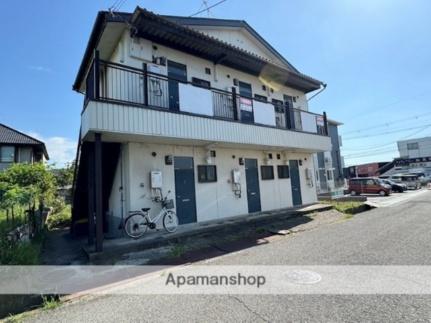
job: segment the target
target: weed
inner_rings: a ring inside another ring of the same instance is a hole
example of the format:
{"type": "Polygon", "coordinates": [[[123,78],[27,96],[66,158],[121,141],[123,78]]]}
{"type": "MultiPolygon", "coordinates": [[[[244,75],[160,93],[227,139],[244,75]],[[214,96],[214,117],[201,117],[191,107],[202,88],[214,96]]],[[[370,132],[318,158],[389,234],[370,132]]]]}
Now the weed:
{"type": "Polygon", "coordinates": [[[71,219],[71,207],[72,206],[68,205],[62,209],[58,212],[53,214],[50,214],[47,219],[47,226],[49,230],[51,230],[55,228],[60,228],[65,227],[70,225],[71,219]]]}
{"type": "Polygon", "coordinates": [[[263,229],[265,228],[259,227],[257,228],[256,228],[255,232],[258,234],[262,234],[263,233],[267,230],[263,229]]]}
{"type": "Polygon", "coordinates": [[[42,308],[44,310],[51,310],[56,308],[60,306],[61,304],[61,303],[58,297],[54,296],[43,296],[42,299],[43,299],[42,308]]]}
{"type": "Polygon", "coordinates": [[[185,249],[184,245],[178,244],[172,248],[171,253],[170,251],[171,256],[176,257],[180,257],[185,251],[185,249]]]}
{"type": "Polygon", "coordinates": [[[345,214],[354,214],[359,212],[363,208],[364,204],[363,202],[349,201],[338,201],[328,200],[330,201],[325,201],[323,202],[329,204],[333,205],[336,210],[345,214]]]}

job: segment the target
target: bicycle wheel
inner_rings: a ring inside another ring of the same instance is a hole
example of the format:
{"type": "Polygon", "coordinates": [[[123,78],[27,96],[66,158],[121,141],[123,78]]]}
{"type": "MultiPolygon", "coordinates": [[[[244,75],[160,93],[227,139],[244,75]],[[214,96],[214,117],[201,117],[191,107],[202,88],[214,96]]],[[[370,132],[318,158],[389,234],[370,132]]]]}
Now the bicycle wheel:
{"type": "Polygon", "coordinates": [[[148,222],[146,218],[146,217],[139,213],[137,213],[130,215],[125,221],[125,231],[128,236],[135,239],[142,237],[147,230],[148,228],[148,222]]]}
{"type": "Polygon", "coordinates": [[[174,211],[169,210],[169,211],[166,212],[163,218],[163,224],[166,231],[170,233],[175,232],[178,226],[178,219],[174,211]]]}

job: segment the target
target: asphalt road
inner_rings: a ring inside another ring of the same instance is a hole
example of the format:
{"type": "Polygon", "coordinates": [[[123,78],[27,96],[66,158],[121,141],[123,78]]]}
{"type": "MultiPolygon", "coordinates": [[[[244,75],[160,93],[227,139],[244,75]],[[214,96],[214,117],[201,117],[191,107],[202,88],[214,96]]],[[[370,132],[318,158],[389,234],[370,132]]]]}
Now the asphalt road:
{"type": "MultiPolygon", "coordinates": [[[[111,295],[82,300],[27,318],[33,322],[77,322],[168,321],[185,322],[230,321],[243,322],[247,321],[320,322],[352,322],[356,321],[379,322],[431,322],[431,296],[409,295],[255,295],[224,296],[204,295],[148,296],[115,296],[111,295]]],[[[431,190],[399,203],[360,214],[351,219],[337,223],[322,226],[313,230],[299,233],[271,243],[250,248],[212,260],[211,264],[228,264],[328,265],[431,265],[431,190]]]]}

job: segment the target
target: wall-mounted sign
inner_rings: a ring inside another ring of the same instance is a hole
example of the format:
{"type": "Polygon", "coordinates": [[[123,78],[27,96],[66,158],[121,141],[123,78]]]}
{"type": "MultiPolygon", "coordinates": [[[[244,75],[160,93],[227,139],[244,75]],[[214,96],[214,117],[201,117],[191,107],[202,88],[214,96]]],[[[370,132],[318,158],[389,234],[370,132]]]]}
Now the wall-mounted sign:
{"type": "Polygon", "coordinates": [[[247,98],[241,97],[240,98],[239,102],[240,104],[240,109],[244,111],[252,112],[253,108],[252,107],[252,100],[247,98]]]}
{"type": "Polygon", "coordinates": [[[323,116],[316,116],[316,124],[319,126],[324,126],[324,120],[323,116]]]}

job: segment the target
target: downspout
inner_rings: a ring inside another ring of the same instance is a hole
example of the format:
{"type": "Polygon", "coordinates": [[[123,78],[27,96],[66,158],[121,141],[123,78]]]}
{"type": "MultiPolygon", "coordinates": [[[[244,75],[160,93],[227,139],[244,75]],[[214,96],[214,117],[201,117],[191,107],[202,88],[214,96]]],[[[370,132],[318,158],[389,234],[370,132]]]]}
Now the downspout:
{"type": "Polygon", "coordinates": [[[323,92],[326,89],[327,85],[326,83],[321,83],[322,86],[324,86],[320,88],[320,90],[309,98],[306,100],[309,101],[315,97],[319,94],[323,92]]]}

